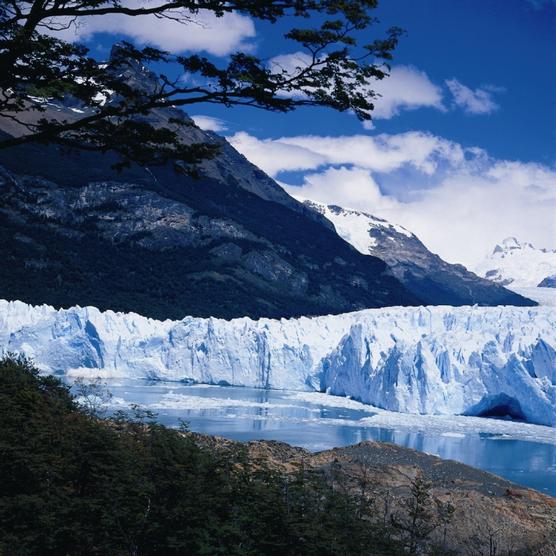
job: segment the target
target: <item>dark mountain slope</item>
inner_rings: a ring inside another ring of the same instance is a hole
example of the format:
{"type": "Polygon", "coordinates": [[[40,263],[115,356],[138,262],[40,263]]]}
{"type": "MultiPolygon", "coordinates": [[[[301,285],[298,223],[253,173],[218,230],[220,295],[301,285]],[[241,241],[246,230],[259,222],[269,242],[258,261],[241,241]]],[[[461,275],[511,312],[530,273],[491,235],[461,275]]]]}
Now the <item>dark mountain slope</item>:
{"type": "MultiPolygon", "coordinates": [[[[176,173],[171,167],[130,167],[118,172],[112,169],[115,156],[88,152],[74,153],[54,146],[28,145],[0,151],[0,243],[4,262],[0,267],[0,297],[57,306],[94,305],[102,309],[133,311],[157,318],[181,318],[186,315],[226,317],[283,317],[344,312],[369,307],[420,303],[420,299],[400,284],[381,260],[361,255],[336,234],[329,222],[289,196],[277,184],[215,134],[202,132],[181,110],[154,110],[148,118],[159,126],[171,118],[180,117],[190,124],[182,132],[183,142],[219,142],[222,148],[216,157],[202,164],[200,180],[176,173]]],[[[153,75],[132,63],[125,78],[147,86],[153,75]]],[[[69,102],[47,105],[47,110],[68,119],[79,117],[69,102]]],[[[19,130],[6,126],[3,133],[17,134],[19,130]]]]}
{"type": "MultiPolygon", "coordinates": [[[[386,273],[384,262],[361,256],[333,232],[315,221],[278,203],[267,201],[240,188],[214,180],[194,180],[153,169],[150,185],[105,180],[78,187],[64,187],[43,178],[17,176],[4,172],[0,179],[2,198],[0,242],[5,263],[0,270],[0,295],[5,298],[62,306],[91,304],[103,308],[137,312],[159,318],[180,318],[186,315],[231,317],[238,316],[288,316],[346,311],[367,307],[416,302],[395,279],[386,273]]],[[[56,153],[48,153],[51,161],[56,153]]]]}

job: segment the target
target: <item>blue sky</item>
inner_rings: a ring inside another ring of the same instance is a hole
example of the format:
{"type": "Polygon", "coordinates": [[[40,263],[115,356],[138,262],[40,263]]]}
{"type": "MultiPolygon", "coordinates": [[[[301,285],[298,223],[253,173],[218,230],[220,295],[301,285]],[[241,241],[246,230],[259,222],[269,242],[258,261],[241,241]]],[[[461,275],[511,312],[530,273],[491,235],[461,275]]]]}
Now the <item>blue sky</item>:
{"type": "MultiPolygon", "coordinates": [[[[303,109],[287,115],[248,109],[197,105],[191,112],[200,124],[229,137],[235,147],[283,184],[291,193],[366,210],[398,222],[416,232],[427,245],[447,259],[472,266],[497,242],[511,234],[542,247],[556,248],[556,3],[552,0],[383,0],[376,11],[381,23],[369,31],[373,39],[391,24],[407,30],[395,54],[391,76],[376,86],[384,95],[378,103],[373,129],[365,128],[354,116],[323,109],[303,109]]],[[[100,59],[105,57],[112,42],[124,37],[140,44],[148,43],[177,52],[200,51],[222,60],[236,48],[247,48],[264,58],[294,55],[297,48],[283,39],[285,24],[272,25],[236,16],[217,21],[206,19],[204,26],[190,25],[186,33],[177,23],[135,18],[130,24],[105,17],[83,23],[78,32],[65,37],[86,42],[100,59]]]]}
{"type": "MultiPolygon", "coordinates": [[[[451,138],[465,145],[478,145],[498,157],[552,163],[556,155],[556,6],[548,2],[538,5],[526,0],[451,1],[447,0],[429,0],[422,2],[407,0],[391,0],[380,4],[377,14],[385,25],[399,25],[408,31],[395,53],[394,65],[410,65],[425,72],[433,83],[444,88],[446,112],[428,108],[403,112],[400,117],[377,121],[376,131],[396,133],[410,129],[420,129],[451,138]],[[490,85],[501,90],[490,95],[498,108],[484,115],[472,115],[452,106],[452,100],[444,82],[454,78],[473,90],[490,85]]],[[[284,134],[311,133],[329,133],[332,126],[340,133],[356,133],[360,130],[357,120],[327,111],[303,110],[290,117],[280,115],[255,113],[251,110],[208,109],[204,111],[227,120],[232,128],[251,129],[254,133],[277,137],[284,134]]],[[[288,51],[288,43],[280,40],[281,26],[260,25],[257,39],[258,51],[262,56],[271,56],[288,51]]]]}

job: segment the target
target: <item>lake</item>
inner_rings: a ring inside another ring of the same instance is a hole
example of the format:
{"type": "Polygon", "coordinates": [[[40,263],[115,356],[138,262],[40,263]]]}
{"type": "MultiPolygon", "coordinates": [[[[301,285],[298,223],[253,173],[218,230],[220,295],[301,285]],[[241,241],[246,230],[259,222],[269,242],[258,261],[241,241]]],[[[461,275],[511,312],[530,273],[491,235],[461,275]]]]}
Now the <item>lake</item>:
{"type": "Polygon", "coordinates": [[[364,440],[385,441],[465,463],[496,474],[522,485],[531,487],[556,497],[556,428],[491,419],[456,416],[424,416],[395,413],[371,407],[349,399],[313,392],[299,392],[147,381],[139,380],[110,381],[107,386],[112,393],[111,410],[124,409],[134,402],[157,413],[157,421],[169,426],[178,426],[180,418],[185,420],[192,431],[217,435],[240,441],[264,439],[281,441],[313,451],[354,444],[364,440]]]}

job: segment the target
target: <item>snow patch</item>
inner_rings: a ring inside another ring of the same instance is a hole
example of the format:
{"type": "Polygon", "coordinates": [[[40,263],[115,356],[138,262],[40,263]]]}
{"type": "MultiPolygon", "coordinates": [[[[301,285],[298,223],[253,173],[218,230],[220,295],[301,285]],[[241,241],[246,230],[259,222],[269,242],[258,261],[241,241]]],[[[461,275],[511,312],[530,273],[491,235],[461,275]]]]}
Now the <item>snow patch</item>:
{"type": "Polygon", "coordinates": [[[507,289],[509,289],[527,298],[531,299],[544,306],[556,307],[556,288],[536,287],[515,287],[512,285],[507,289]]]}
{"type": "Polygon", "coordinates": [[[373,250],[377,245],[377,241],[372,235],[372,229],[381,229],[392,230],[407,237],[414,237],[413,234],[401,226],[364,212],[340,207],[335,205],[326,205],[297,197],[296,198],[314,210],[319,212],[333,224],[338,234],[346,241],[352,245],[360,252],[367,255],[373,254],[373,250]]]}

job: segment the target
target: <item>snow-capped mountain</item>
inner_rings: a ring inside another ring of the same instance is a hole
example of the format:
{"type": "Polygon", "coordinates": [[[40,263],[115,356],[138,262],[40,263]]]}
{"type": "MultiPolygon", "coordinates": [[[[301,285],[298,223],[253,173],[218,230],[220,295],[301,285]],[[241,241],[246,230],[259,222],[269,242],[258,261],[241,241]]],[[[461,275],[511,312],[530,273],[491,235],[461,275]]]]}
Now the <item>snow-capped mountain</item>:
{"type": "Polygon", "coordinates": [[[280,320],[239,318],[232,320],[189,318],[179,321],[157,321],[134,314],[102,312],[93,307],[58,310],[46,305],[34,307],[20,302],[0,301],[0,349],[28,354],[43,371],[78,376],[132,377],[308,391],[317,390],[354,398],[390,410],[413,413],[490,415],[509,415],[537,423],[556,426],[556,314],[552,307],[396,307],[366,310],[342,315],[280,320]]]}
{"type": "Polygon", "coordinates": [[[335,205],[326,205],[303,199],[304,204],[322,215],[333,224],[338,234],[351,244],[361,253],[379,258],[387,263],[396,277],[413,293],[418,296],[427,304],[466,305],[474,304],[485,305],[512,304],[521,305],[522,301],[511,292],[470,272],[463,265],[450,264],[428,250],[418,237],[403,227],[362,211],[343,208],[335,205]]]}
{"type": "Polygon", "coordinates": [[[502,285],[513,287],[555,287],[556,279],[552,280],[556,272],[556,250],[540,249],[527,242],[522,243],[514,237],[508,237],[500,244],[495,246],[494,250],[476,268],[477,274],[502,285]]]}
{"type": "MultiPolygon", "coordinates": [[[[273,318],[338,313],[373,307],[430,303],[495,305],[500,304],[529,305],[533,302],[498,286],[478,287],[463,274],[456,281],[446,265],[424,274],[401,263],[390,270],[382,258],[361,254],[337,234],[332,224],[319,213],[298,202],[221,137],[201,130],[181,109],[153,109],[147,116],[156,127],[180,118],[185,123],[179,134],[184,144],[209,143],[221,147],[215,157],[202,163],[199,180],[174,171],[171,165],[146,168],[134,165],[119,172],[113,169],[114,153],[70,152],[53,145],[31,144],[0,150],[0,248],[4,264],[0,265],[0,297],[57,306],[92,305],[100,308],[136,312],[155,318],[181,318],[185,315],[230,318],[244,316],[273,318]]],[[[117,47],[112,53],[118,61],[119,75],[138,90],[156,87],[156,75],[132,60],[122,59],[117,47]]],[[[21,117],[63,118],[71,123],[84,115],[69,102],[50,101],[43,106],[45,112],[30,111],[21,117]]],[[[0,135],[22,133],[12,120],[0,121],[0,135]]]]}

